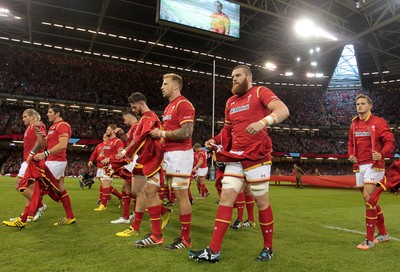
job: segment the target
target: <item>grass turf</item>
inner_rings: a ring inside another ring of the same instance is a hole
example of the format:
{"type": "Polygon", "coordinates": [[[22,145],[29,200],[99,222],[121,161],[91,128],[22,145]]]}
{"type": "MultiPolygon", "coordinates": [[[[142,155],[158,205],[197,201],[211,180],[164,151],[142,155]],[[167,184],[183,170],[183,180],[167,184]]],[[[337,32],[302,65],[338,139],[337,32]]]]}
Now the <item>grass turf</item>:
{"type": "MultiPolygon", "coordinates": [[[[263,247],[259,227],[236,230],[228,230],[222,247],[221,261],[216,264],[194,262],[188,258],[188,250],[166,251],[163,246],[139,249],[134,247],[133,243],[137,238],[121,238],[114,235],[130,225],[122,224],[114,225],[109,222],[121,216],[122,210],[118,208],[119,201],[114,197],[105,212],[93,212],[98,195],[98,183],[90,190],[86,189],[80,190],[77,179],[67,179],[66,183],[78,223],[68,226],[52,226],[65,216],[61,204],[56,203],[46,196],[44,200],[48,207],[43,216],[36,222],[31,222],[22,230],[0,226],[1,251],[0,258],[0,271],[159,271],[337,271],[397,271],[400,242],[400,221],[397,208],[400,200],[386,193],[381,196],[380,202],[386,217],[386,223],[389,233],[393,238],[390,242],[379,244],[369,251],[360,251],[354,247],[364,239],[365,211],[360,193],[352,189],[332,189],[307,187],[303,190],[284,185],[270,185],[270,196],[274,214],[275,229],[274,238],[274,257],[269,263],[261,263],[254,261],[263,247]]],[[[206,200],[197,200],[193,206],[192,235],[193,249],[200,249],[208,245],[211,236],[216,210],[217,194],[211,181],[206,183],[212,193],[206,200]]],[[[2,221],[18,215],[22,211],[24,203],[22,198],[13,188],[14,178],[0,177],[0,213],[2,221]]],[[[165,246],[179,236],[180,230],[177,207],[173,207],[174,211],[173,217],[168,227],[164,230],[165,246]]],[[[142,222],[140,238],[149,232],[149,219],[146,214],[142,222]]],[[[121,188],[121,181],[115,180],[113,185],[117,188],[121,188]]],[[[196,185],[192,185],[192,192],[196,195],[196,185]]],[[[237,215],[234,211],[232,222],[237,215]]]]}

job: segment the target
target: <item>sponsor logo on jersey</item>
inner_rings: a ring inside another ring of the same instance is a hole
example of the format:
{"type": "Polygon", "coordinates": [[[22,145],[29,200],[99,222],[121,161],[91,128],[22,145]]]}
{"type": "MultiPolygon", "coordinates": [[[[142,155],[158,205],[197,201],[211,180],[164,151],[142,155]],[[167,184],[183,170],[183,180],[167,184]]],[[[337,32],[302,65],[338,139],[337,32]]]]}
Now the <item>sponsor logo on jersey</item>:
{"type": "Polygon", "coordinates": [[[172,116],[171,114],[169,115],[163,116],[163,121],[170,120],[171,120],[172,116]]]}
{"type": "Polygon", "coordinates": [[[365,131],[363,132],[355,132],[355,136],[358,137],[372,136],[371,135],[369,131],[365,131]]]}
{"type": "Polygon", "coordinates": [[[230,111],[230,114],[238,113],[239,112],[249,110],[250,106],[251,105],[247,104],[242,106],[241,106],[234,108],[233,107],[230,111]]]}

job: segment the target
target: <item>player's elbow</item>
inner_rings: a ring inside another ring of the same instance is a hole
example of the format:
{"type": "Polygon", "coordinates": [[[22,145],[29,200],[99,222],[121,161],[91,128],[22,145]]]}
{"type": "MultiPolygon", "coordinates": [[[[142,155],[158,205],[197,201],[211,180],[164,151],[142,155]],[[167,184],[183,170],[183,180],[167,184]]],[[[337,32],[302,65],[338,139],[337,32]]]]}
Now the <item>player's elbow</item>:
{"type": "Polygon", "coordinates": [[[283,106],[279,112],[279,118],[280,122],[281,122],[290,116],[290,114],[289,110],[285,105],[284,108],[283,106]]]}

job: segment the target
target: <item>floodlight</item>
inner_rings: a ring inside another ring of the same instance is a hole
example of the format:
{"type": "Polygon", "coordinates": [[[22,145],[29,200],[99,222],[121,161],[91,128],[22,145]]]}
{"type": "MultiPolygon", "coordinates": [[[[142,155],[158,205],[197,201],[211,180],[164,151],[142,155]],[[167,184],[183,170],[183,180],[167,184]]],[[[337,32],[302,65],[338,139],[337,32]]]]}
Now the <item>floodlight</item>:
{"type": "Polygon", "coordinates": [[[336,41],[337,39],[336,37],[324,30],[318,27],[311,21],[307,19],[303,19],[298,21],[295,25],[295,30],[298,35],[305,38],[314,37],[321,37],[336,41]]]}
{"type": "Polygon", "coordinates": [[[277,68],[276,65],[270,62],[268,62],[265,64],[265,68],[269,70],[275,70],[277,68]]]}

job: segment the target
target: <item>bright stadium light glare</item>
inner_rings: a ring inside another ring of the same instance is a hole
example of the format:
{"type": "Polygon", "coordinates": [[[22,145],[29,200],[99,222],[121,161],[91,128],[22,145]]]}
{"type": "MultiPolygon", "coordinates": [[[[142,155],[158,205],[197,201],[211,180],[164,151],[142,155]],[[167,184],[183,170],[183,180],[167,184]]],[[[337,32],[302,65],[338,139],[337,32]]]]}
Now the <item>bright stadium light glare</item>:
{"type": "Polygon", "coordinates": [[[292,76],[293,74],[293,72],[289,71],[285,73],[285,76],[292,76]]]}
{"type": "Polygon", "coordinates": [[[314,37],[321,38],[326,38],[334,41],[338,40],[335,36],[329,33],[321,28],[317,27],[311,20],[307,19],[302,19],[298,21],[297,21],[294,28],[295,28],[295,32],[301,37],[306,38],[314,37]]]}
{"type": "Polygon", "coordinates": [[[0,13],[7,14],[11,13],[10,12],[7,8],[0,8],[0,13]]]}
{"type": "Polygon", "coordinates": [[[295,30],[296,32],[299,36],[307,38],[311,36],[312,35],[312,31],[308,31],[315,28],[315,26],[313,22],[307,19],[303,19],[296,22],[295,26],[295,30]]]}
{"type": "Polygon", "coordinates": [[[311,66],[315,66],[313,67],[317,66],[317,62],[313,61],[312,63],[311,61],[311,66]]]}
{"type": "Polygon", "coordinates": [[[273,70],[272,71],[276,69],[277,68],[276,65],[270,62],[268,62],[265,64],[265,68],[269,70],[273,70]]]}
{"type": "Polygon", "coordinates": [[[298,56],[296,59],[297,62],[300,62],[301,60],[300,56],[299,58],[298,56]]]}

